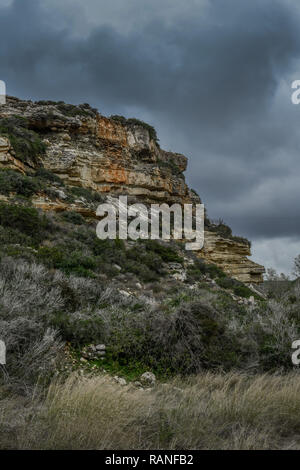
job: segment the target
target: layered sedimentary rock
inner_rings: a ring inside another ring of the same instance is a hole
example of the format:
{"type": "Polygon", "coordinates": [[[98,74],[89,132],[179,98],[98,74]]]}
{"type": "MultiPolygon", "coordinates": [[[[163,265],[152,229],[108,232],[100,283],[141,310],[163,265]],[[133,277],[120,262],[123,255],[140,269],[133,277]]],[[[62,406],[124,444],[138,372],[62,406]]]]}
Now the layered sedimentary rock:
{"type": "MultiPolygon", "coordinates": [[[[183,155],[162,151],[150,137],[148,130],[138,125],[126,126],[93,112],[89,108],[83,109],[78,108],[78,115],[70,116],[63,114],[58,106],[33,103],[8,99],[8,104],[0,110],[0,116],[7,117],[19,114],[28,119],[30,128],[40,133],[47,147],[46,153],[42,158],[43,165],[61,177],[66,184],[88,187],[102,193],[127,194],[149,202],[160,200],[168,203],[175,202],[189,202],[193,196],[184,179],[183,173],[187,165],[187,159],[183,155]]],[[[73,114],[77,111],[72,108],[73,114]]]]}
{"type": "Polygon", "coordinates": [[[8,138],[2,137],[0,137],[0,166],[3,168],[14,169],[23,172],[25,172],[25,165],[19,160],[14,157],[14,152],[12,147],[8,138]]]}
{"type": "Polygon", "coordinates": [[[214,232],[209,231],[205,231],[205,241],[203,250],[199,251],[199,256],[219,266],[229,275],[245,283],[258,283],[262,282],[262,276],[265,271],[264,267],[248,259],[251,254],[250,245],[246,243],[242,243],[234,240],[224,238],[214,232]]]}
{"type": "MultiPolygon", "coordinates": [[[[180,203],[196,203],[200,201],[198,196],[188,188],[183,174],[187,166],[187,159],[184,155],[163,151],[158,145],[146,126],[139,123],[106,118],[87,105],[73,106],[62,103],[21,101],[15,98],[7,98],[7,105],[0,107],[0,118],[8,118],[21,115],[28,123],[29,128],[37,133],[45,145],[45,152],[40,155],[38,161],[29,158],[22,161],[16,157],[9,139],[0,137],[0,167],[12,168],[22,172],[28,172],[41,165],[55,173],[68,185],[89,188],[106,195],[129,195],[129,201],[180,203]]],[[[230,275],[244,282],[251,283],[261,282],[264,268],[254,263],[247,258],[250,254],[250,249],[248,244],[222,238],[214,232],[206,231],[205,246],[199,255],[223,268],[230,275]]],[[[50,201],[41,194],[36,196],[32,201],[36,206],[45,210],[66,210],[69,205],[59,196],[56,201],[50,201]]],[[[72,209],[88,217],[94,215],[90,208],[72,204],[72,209]]]]}

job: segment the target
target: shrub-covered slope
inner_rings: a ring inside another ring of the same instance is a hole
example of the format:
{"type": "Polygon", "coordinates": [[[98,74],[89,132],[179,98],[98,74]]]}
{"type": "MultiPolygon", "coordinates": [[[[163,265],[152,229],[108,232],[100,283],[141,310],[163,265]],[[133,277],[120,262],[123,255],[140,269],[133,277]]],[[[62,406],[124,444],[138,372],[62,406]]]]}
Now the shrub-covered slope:
{"type": "MultiPolygon", "coordinates": [[[[95,217],[95,203],[108,196],[128,195],[129,202],[181,204],[201,202],[198,194],[189,188],[185,181],[184,173],[187,167],[188,160],[184,155],[166,151],[160,148],[156,131],[152,126],[135,118],[127,119],[121,116],[105,117],[87,104],[75,106],[63,102],[45,101],[31,102],[8,97],[6,105],[0,108],[0,169],[17,170],[21,175],[16,183],[9,174],[1,176],[0,193],[7,198],[15,194],[31,198],[33,205],[46,211],[75,211],[86,217],[95,217]],[[41,184],[41,179],[45,179],[48,169],[53,172],[52,182],[45,189],[45,184],[41,184]],[[22,188],[22,174],[24,179],[22,188]]],[[[237,237],[223,221],[213,222],[206,216],[205,221],[206,233],[204,247],[200,254],[210,263],[216,264],[232,277],[248,284],[262,282],[262,275],[264,268],[248,258],[251,254],[249,241],[242,237],[237,237]]]]}
{"type": "MultiPolygon", "coordinates": [[[[104,358],[84,360],[84,366],[89,370],[109,370],[132,378],[149,369],[161,377],[179,374],[194,374],[204,369],[264,371],[291,367],[291,343],[298,337],[300,322],[298,308],[300,297],[298,286],[293,284],[290,292],[270,300],[236,280],[229,278],[217,266],[208,264],[191,252],[186,252],[181,242],[100,240],[96,236],[94,219],[85,218],[75,212],[46,213],[31,206],[31,195],[37,191],[53,191],[62,186],[67,198],[82,197],[77,195],[78,188],[65,188],[50,171],[40,170],[31,176],[21,175],[10,170],[1,170],[0,175],[0,192],[14,195],[8,201],[0,203],[0,335],[7,343],[9,382],[24,390],[39,378],[48,379],[57,368],[57,363],[63,364],[67,349],[72,358],[72,367],[76,368],[83,365],[81,353],[88,344],[106,344],[106,354],[104,358]]],[[[98,202],[99,195],[92,191],[79,189],[92,204],[98,202]]]]}

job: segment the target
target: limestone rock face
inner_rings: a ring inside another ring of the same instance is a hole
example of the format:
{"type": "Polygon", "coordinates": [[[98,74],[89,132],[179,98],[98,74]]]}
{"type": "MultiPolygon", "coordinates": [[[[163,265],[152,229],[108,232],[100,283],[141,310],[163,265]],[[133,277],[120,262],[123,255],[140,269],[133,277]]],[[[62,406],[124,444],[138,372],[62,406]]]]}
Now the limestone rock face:
{"type": "MultiPolygon", "coordinates": [[[[146,126],[124,122],[102,116],[88,105],[72,106],[64,103],[24,101],[8,97],[6,105],[0,107],[0,118],[9,118],[17,115],[26,118],[30,130],[35,131],[44,142],[46,149],[38,164],[50,170],[57,175],[68,185],[85,187],[110,196],[127,195],[129,203],[139,201],[146,203],[165,202],[169,204],[176,203],[200,203],[199,197],[187,187],[183,173],[187,166],[187,158],[183,155],[162,150],[151,136],[146,126]]],[[[261,282],[264,268],[254,263],[247,258],[250,254],[249,245],[229,239],[225,239],[212,232],[206,232],[204,249],[198,254],[208,261],[217,264],[233,277],[247,283],[261,282]]],[[[51,201],[42,195],[38,195],[32,199],[35,206],[44,210],[53,210],[57,211],[74,210],[87,217],[95,217],[95,211],[80,204],[70,205],[60,197],[55,201],[51,201]]],[[[24,173],[34,169],[31,161],[27,164],[16,159],[8,138],[0,136],[0,167],[15,169],[24,173]]]]}
{"type": "Polygon", "coordinates": [[[13,150],[8,139],[4,137],[0,137],[0,165],[3,169],[3,167],[11,169],[15,169],[19,171],[24,172],[24,167],[23,163],[16,159],[13,154],[13,150]]]}
{"type": "MultiPolygon", "coordinates": [[[[87,187],[103,193],[117,194],[127,194],[149,202],[164,201],[168,203],[179,202],[191,202],[191,192],[185,182],[183,172],[188,164],[185,156],[162,151],[150,137],[148,130],[138,125],[127,126],[102,116],[96,112],[92,112],[89,108],[82,108],[76,107],[78,113],[74,116],[68,116],[68,109],[59,105],[35,103],[8,98],[6,107],[1,107],[0,117],[8,117],[18,114],[28,119],[31,128],[42,135],[47,148],[46,154],[42,159],[43,165],[61,177],[66,184],[87,187]]],[[[70,110],[75,113],[74,109],[70,110]]]]}
{"type": "Polygon", "coordinates": [[[249,259],[246,257],[251,256],[250,246],[247,244],[228,239],[225,239],[213,232],[205,231],[204,244],[204,248],[199,253],[199,257],[203,257],[204,259],[221,267],[228,275],[245,283],[253,283],[253,284],[262,282],[262,278],[265,268],[249,259]]]}

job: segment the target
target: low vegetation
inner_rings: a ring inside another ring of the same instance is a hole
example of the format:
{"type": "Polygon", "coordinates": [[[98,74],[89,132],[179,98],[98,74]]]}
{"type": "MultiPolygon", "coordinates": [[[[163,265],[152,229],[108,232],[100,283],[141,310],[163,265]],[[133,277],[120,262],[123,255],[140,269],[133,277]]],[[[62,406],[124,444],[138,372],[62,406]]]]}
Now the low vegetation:
{"type": "Polygon", "coordinates": [[[284,291],[267,284],[260,296],[244,284],[228,277],[221,269],[185,252],[181,242],[103,240],[97,239],[94,222],[73,211],[46,214],[31,206],[31,197],[40,191],[56,198],[59,189],[68,201],[81,198],[90,203],[100,202],[101,198],[93,190],[65,187],[62,181],[48,170],[42,168],[28,176],[9,170],[0,170],[0,194],[10,197],[10,202],[0,202],[0,337],[7,345],[7,366],[0,371],[0,448],[49,449],[179,449],[234,449],[299,448],[300,379],[291,362],[291,345],[300,335],[300,289],[298,281],[286,281],[284,291]],[[152,390],[141,390],[131,383],[146,371],[152,371],[158,379],[158,385],[152,390]],[[105,357],[84,359],[81,352],[91,344],[105,344],[105,357]],[[127,379],[129,385],[122,388],[111,380],[110,373],[127,379]]]}
{"type": "Polygon", "coordinates": [[[69,203],[73,203],[79,199],[83,200],[89,204],[97,205],[105,200],[99,193],[91,189],[79,187],[65,187],[64,182],[56,175],[49,170],[42,167],[29,174],[23,174],[15,170],[7,169],[0,169],[0,194],[7,196],[14,196],[30,199],[37,194],[41,194],[53,200],[60,198],[57,189],[62,189],[65,195],[65,200],[69,203]]]}
{"type": "Polygon", "coordinates": [[[57,110],[66,116],[69,117],[81,116],[82,117],[94,117],[97,112],[97,109],[93,108],[87,103],[76,105],[68,104],[63,101],[57,101],[59,102],[48,100],[42,100],[35,103],[43,106],[56,106],[57,110]]]}
{"type": "Polygon", "coordinates": [[[176,379],[160,385],[151,391],[139,390],[127,387],[123,388],[113,383],[107,376],[85,377],[70,376],[66,382],[55,381],[51,384],[45,397],[36,397],[28,403],[27,407],[21,406],[17,399],[3,399],[1,405],[0,440],[0,448],[42,449],[172,449],[199,449],[203,450],[218,449],[228,450],[279,449],[300,449],[299,433],[300,397],[300,376],[296,372],[285,376],[271,375],[262,375],[254,376],[236,373],[222,374],[202,373],[185,380],[176,379]]]}
{"type": "Polygon", "coordinates": [[[239,243],[242,243],[250,246],[251,248],[251,242],[245,238],[243,237],[238,236],[234,236],[232,233],[232,229],[226,224],[221,220],[215,223],[212,223],[207,217],[206,220],[206,226],[209,231],[215,232],[222,237],[228,239],[230,239],[239,243]]]}
{"type": "Polygon", "coordinates": [[[119,123],[124,126],[131,127],[138,126],[142,127],[146,130],[148,131],[150,139],[154,140],[154,141],[158,146],[159,144],[159,140],[157,134],[157,133],[154,127],[143,121],[135,118],[125,118],[124,116],[118,115],[113,115],[109,118],[119,123]]]}
{"type": "Polygon", "coordinates": [[[295,286],[293,291],[296,301],[290,305],[288,297],[268,302],[260,301],[254,306],[237,303],[226,290],[211,289],[203,280],[193,289],[167,277],[142,288],[133,288],[140,278],[115,274],[113,284],[107,278],[85,275],[90,271],[94,273],[94,260],[74,252],[73,257],[68,256],[63,250],[45,245],[37,250],[28,248],[26,262],[22,253],[16,251],[9,256],[2,251],[0,266],[0,284],[1,288],[0,307],[1,316],[0,335],[8,344],[8,368],[10,375],[7,385],[17,383],[23,390],[30,390],[38,376],[42,375],[44,360],[48,379],[55,370],[55,358],[60,355],[61,342],[68,343],[80,359],[80,350],[90,343],[107,345],[107,353],[104,360],[92,361],[90,365],[100,371],[104,368],[116,370],[122,375],[134,370],[152,370],[161,378],[198,373],[204,369],[229,371],[233,369],[256,372],[286,370],[291,369],[291,344],[299,335],[300,322],[298,305],[300,301],[299,289],[295,286]],[[43,358],[44,342],[50,347],[53,361],[49,363],[47,347],[43,358]],[[25,361],[21,366],[24,356],[36,361],[36,368],[31,361],[28,371],[25,361]],[[127,294],[128,289],[133,289],[131,294],[127,294]]]}
{"type": "Polygon", "coordinates": [[[27,120],[20,116],[13,116],[15,117],[3,118],[0,119],[0,135],[9,138],[11,144],[14,150],[16,158],[26,163],[39,163],[39,157],[44,153],[46,149],[45,145],[40,138],[39,134],[29,129],[29,124],[27,120]]]}
{"type": "MultiPolygon", "coordinates": [[[[95,224],[88,222],[77,212],[65,212],[46,215],[30,206],[30,200],[0,204],[0,257],[4,304],[0,304],[0,311],[5,312],[9,305],[11,323],[17,327],[15,316],[27,322],[35,342],[41,341],[41,335],[48,331],[63,342],[69,342],[76,354],[89,342],[107,344],[107,354],[104,361],[92,364],[98,368],[117,369],[121,371],[150,369],[160,376],[170,377],[176,374],[193,374],[205,369],[219,370],[244,369],[260,372],[291,368],[291,343],[299,336],[300,320],[297,310],[300,299],[296,284],[286,295],[266,301],[243,284],[227,277],[221,269],[191,255],[187,265],[183,246],[175,241],[167,243],[149,240],[128,243],[121,240],[99,240],[95,233],[95,224]],[[31,301],[27,291],[24,299],[20,297],[18,286],[32,285],[32,304],[29,317],[24,316],[24,302],[31,301]],[[186,281],[176,281],[170,274],[173,269],[186,271],[186,281]],[[236,298],[255,297],[255,304],[238,303],[236,298]],[[47,292],[53,292],[53,303],[49,306],[47,292]]],[[[24,197],[40,185],[51,183],[63,187],[62,183],[47,170],[41,168],[34,176],[28,176],[7,170],[0,172],[3,192],[13,188],[24,197]]],[[[17,329],[16,334],[16,351],[26,353],[27,343],[17,329]]],[[[94,194],[80,188],[72,188],[64,191],[74,191],[86,198],[94,194]]]]}
{"type": "Polygon", "coordinates": [[[157,164],[159,167],[164,168],[170,169],[172,173],[173,174],[177,176],[182,176],[183,178],[183,174],[179,167],[177,166],[175,162],[170,159],[171,160],[166,161],[159,159],[158,158],[157,164]]]}
{"type": "Polygon", "coordinates": [[[99,193],[88,188],[78,187],[70,187],[72,188],[68,188],[68,194],[69,198],[74,200],[76,199],[83,198],[87,201],[91,203],[99,203],[97,204],[104,202],[104,197],[100,194],[99,193]]]}

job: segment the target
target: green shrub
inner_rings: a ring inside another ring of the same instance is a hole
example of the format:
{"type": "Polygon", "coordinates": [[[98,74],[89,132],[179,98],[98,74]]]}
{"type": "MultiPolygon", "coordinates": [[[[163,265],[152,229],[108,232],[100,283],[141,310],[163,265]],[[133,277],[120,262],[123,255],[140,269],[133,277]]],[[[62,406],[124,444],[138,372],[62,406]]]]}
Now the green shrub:
{"type": "Polygon", "coordinates": [[[111,115],[110,118],[111,119],[120,124],[124,126],[126,125],[127,120],[124,116],[120,115],[111,115]]]}
{"type": "Polygon", "coordinates": [[[251,243],[250,241],[243,237],[235,236],[232,235],[232,229],[226,224],[221,220],[216,224],[212,224],[210,220],[206,217],[206,226],[208,227],[209,231],[216,232],[217,234],[223,238],[230,239],[239,243],[248,244],[251,248],[251,243]]]}
{"type": "Polygon", "coordinates": [[[217,277],[221,277],[220,278],[227,276],[226,275],[222,270],[222,269],[217,266],[213,264],[209,264],[208,266],[207,264],[206,272],[208,275],[214,279],[217,277]]]}
{"type": "Polygon", "coordinates": [[[235,287],[234,288],[234,294],[238,296],[248,298],[251,296],[255,296],[255,295],[251,289],[244,285],[239,285],[235,287]]]}
{"type": "Polygon", "coordinates": [[[154,127],[145,122],[135,118],[131,118],[127,119],[123,116],[117,115],[113,115],[109,118],[121,124],[122,125],[130,127],[137,126],[138,126],[142,127],[148,131],[150,139],[154,140],[157,145],[158,145],[159,139],[158,139],[156,131],[154,127]]]}
{"type": "Polygon", "coordinates": [[[167,244],[162,244],[155,240],[147,240],[143,243],[148,251],[151,251],[159,255],[164,262],[172,262],[183,263],[183,258],[178,254],[176,250],[167,244]]]}
{"type": "Polygon", "coordinates": [[[240,283],[234,279],[227,277],[222,277],[224,278],[220,278],[216,279],[217,284],[221,287],[227,289],[234,289],[234,288],[242,285],[242,283],[240,283]]]}
{"type": "Polygon", "coordinates": [[[115,264],[119,265],[124,273],[127,272],[135,274],[141,280],[145,282],[155,281],[166,273],[163,267],[163,261],[167,262],[172,261],[181,262],[182,260],[178,255],[175,249],[169,247],[165,247],[156,242],[152,243],[147,241],[142,241],[138,242],[133,246],[127,249],[125,247],[124,241],[119,239],[113,240],[100,240],[95,233],[82,227],[74,232],[75,238],[89,248],[94,256],[100,258],[99,270],[104,273],[110,276],[116,275],[118,271],[111,267],[115,264]]]}
{"type": "Polygon", "coordinates": [[[231,238],[232,236],[232,229],[227,225],[223,222],[219,222],[219,224],[210,228],[210,230],[219,233],[217,234],[224,238],[231,238]]]}
{"type": "Polygon", "coordinates": [[[64,312],[56,312],[49,320],[49,324],[54,328],[58,330],[65,341],[71,342],[74,347],[80,346],[94,342],[96,340],[101,341],[103,335],[104,325],[103,319],[96,314],[82,315],[79,317],[68,315],[64,312]]]}
{"type": "Polygon", "coordinates": [[[85,199],[89,202],[92,203],[100,203],[104,201],[104,199],[102,195],[88,188],[79,187],[75,186],[77,187],[71,187],[69,191],[69,193],[77,198],[83,197],[85,199]]]}
{"type": "Polygon", "coordinates": [[[40,243],[45,237],[48,231],[52,230],[52,226],[48,219],[43,215],[41,217],[36,209],[23,206],[0,203],[0,225],[5,228],[17,230],[21,233],[29,237],[36,243],[40,243]]]}
{"type": "MultiPolygon", "coordinates": [[[[46,185],[47,181],[44,175],[41,174],[41,170],[36,172],[35,176],[31,176],[25,175],[14,170],[6,169],[0,169],[0,193],[3,194],[8,195],[11,193],[16,193],[17,195],[29,198],[33,195],[39,193],[37,192],[42,192],[52,199],[56,199],[57,195],[56,191],[53,190],[46,185]]],[[[54,178],[50,181],[53,182],[54,178]]]]}
{"type": "Polygon", "coordinates": [[[232,289],[235,295],[246,298],[253,296],[258,299],[262,299],[259,296],[241,282],[237,280],[230,278],[224,277],[226,278],[218,278],[216,281],[219,286],[226,289],[232,289]]]}
{"type": "Polygon", "coordinates": [[[18,230],[17,229],[0,226],[0,246],[3,248],[4,245],[12,245],[16,244],[29,247],[37,245],[36,244],[34,240],[31,236],[26,235],[18,230]]]}
{"type": "Polygon", "coordinates": [[[42,167],[38,169],[35,174],[36,177],[51,183],[57,183],[61,185],[64,185],[63,181],[56,175],[51,171],[45,168],[42,167]]]}
{"type": "Polygon", "coordinates": [[[203,261],[204,260],[198,259],[196,260],[195,260],[193,265],[188,266],[187,272],[188,274],[188,281],[198,281],[202,279],[204,275],[209,275],[212,279],[226,277],[226,275],[220,268],[213,264],[208,264],[203,261]]]}
{"type": "Polygon", "coordinates": [[[157,162],[157,164],[159,167],[166,168],[170,169],[172,173],[173,174],[178,176],[182,174],[182,172],[178,166],[177,167],[176,163],[171,160],[167,161],[162,160],[158,159],[157,162]]]}
{"type": "Polygon", "coordinates": [[[147,282],[156,280],[159,276],[164,274],[164,270],[162,266],[162,260],[161,256],[154,252],[150,251],[145,251],[143,244],[137,244],[130,249],[126,253],[126,260],[124,260],[124,270],[131,272],[135,274],[143,280],[147,282]]]}
{"type": "Polygon", "coordinates": [[[31,162],[37,163],[41,155],[45,153],[46,147],[36,132],[28,129],[28,124],[27,120],[19,116],[14,116],[12,117],[0,119],[0,134],[8,137],[18,159],[26,163],[31,162]]]}
{"type": "Polygon", "coordinates": [[[164,313],[163,311],[139,312],[133,314],[119,312],[112,321],[108,352],[111,358],[121,364],[135,362],[159,372],[182,374],[194,373],[204,368],[216,368],[221,367],[225,369],[236,367],[242,363],[243,354],[237,338],[232,335],[226,328],[226,322],[222,315],[212,307],[204,304],[200,301],[184,302],[175,311],[164,313]]]}
{"type": "Polygon", "coordinates": [[[51,100],[50,100],[41,100],[34,102],[38,105],[55,105],[59,102],[51,100]]]}
{"type": "Polygon", "coordinates": [[[8,169],[0,170],[0,193],[5,195],[9,195],[11,193],[16,193],[25,197],[29,197],[41,190],[42,186],[40,182],[36,179],[22,174],[16,171],[8,169]]]}
{"type": "MultiPolygon", "coordinates": [[[[125,252],[125,246],[123,240],[108,240],[110,239],[103,240],[99,239],[94,232],[90,233],[88,238],[86,235],[86,233],[82,234],[79,238],[86,241],[95,256],[101,256],[103,259],[115,261],[120,254],[125,252]]],[[[81,234],[78,230],[77,235],[81,234]]]]}
{"type": "Polygon", "coordinates": [[[81,214],[78,213],[73,211],[66,211],[62,213],[62,217],[68,222],[77,225],[81,225],[85,223],[85,219],[83,218],[81,214]]]}
{"type": "Polygon", "coordinates": [[[55,104],[57,105],[56,106],[59,111],[66,116],[70,117],[74,117],[78,115],[84,117],[94,117],[94,116],[97,111],[96,109],[92,108],[87,104],[78,105],[78,106],[70,104],[67,104],[63,102],[59,102],[55,104]]]}
{"type": "Polygon", "coordinates": [[[71,251],[71,247],[60,245],[55,246],[46,246],[40,247],[38,251],[37,258],[47,266],[51,268],[60,269],[68,274],[76,274],[81,277],[95,277],[93,271],[97,267],[97,263],[96,259],[85,255],[81,252],[77,251],[71,251]]]}

